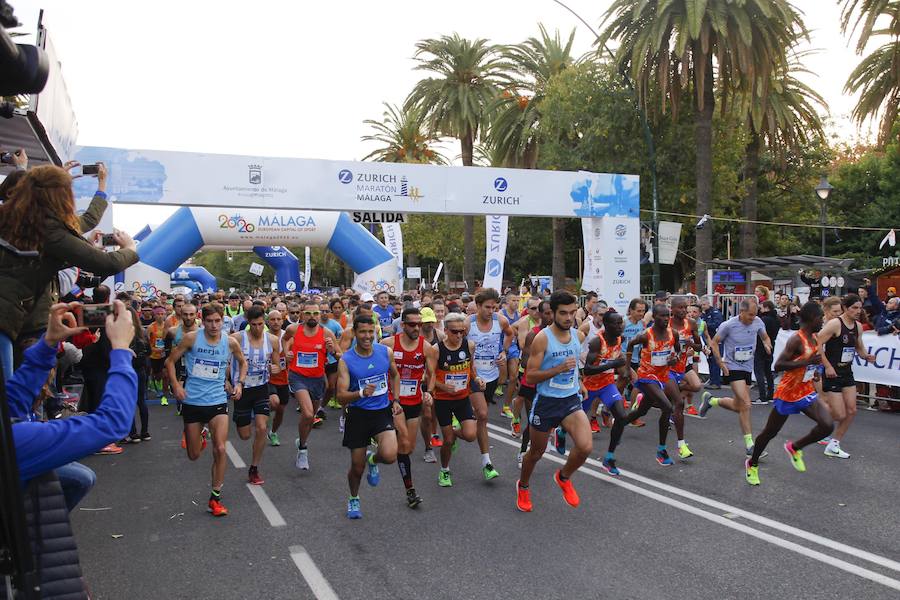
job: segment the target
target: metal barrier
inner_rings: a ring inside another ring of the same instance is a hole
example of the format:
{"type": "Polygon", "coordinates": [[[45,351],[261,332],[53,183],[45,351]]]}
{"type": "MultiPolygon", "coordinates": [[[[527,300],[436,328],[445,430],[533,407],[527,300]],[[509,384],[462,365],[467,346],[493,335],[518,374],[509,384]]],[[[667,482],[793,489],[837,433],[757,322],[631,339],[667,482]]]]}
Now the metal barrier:
{"type": "Polygon", "coordinates": [[[743,300],[750,299],[756,300],[756,296],[753,294],[720,294],[716,296],[716,304],[726,320],[735,316],[739,313],[740,304],[743,300]]]}

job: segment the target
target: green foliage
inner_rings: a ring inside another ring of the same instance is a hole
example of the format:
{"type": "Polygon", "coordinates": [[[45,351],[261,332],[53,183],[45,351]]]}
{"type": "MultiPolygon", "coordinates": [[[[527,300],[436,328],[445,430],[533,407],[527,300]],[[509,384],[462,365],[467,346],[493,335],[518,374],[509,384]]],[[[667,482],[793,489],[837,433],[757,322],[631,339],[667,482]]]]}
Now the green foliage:
{"type": "Polygon", "coordinates": [[[363,141],[378,142],[381,146],[362,159],[382,162],[430,164],[447,165],[447,160],[433,147],[439,142],[439,138],[428,131],[426,116],[420,107],[403,108],[384,103],[383,121],[365,120],[364,124],[369,125],[376,133],[362,136],[363,141]]]}

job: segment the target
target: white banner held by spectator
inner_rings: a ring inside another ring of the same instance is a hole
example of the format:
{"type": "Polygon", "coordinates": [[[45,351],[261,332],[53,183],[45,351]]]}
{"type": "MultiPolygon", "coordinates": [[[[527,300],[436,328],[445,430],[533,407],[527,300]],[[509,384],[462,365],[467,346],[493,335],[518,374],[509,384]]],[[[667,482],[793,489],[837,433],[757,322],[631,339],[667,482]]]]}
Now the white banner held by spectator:
{"type": "Polygon", "coordinates": [[[304,278],[304,286],[303,291],[306,292],[309,288],[309,284],[311,276],[311,258],[310,247],[306,245],[305,250],[305,268],[303,276],[304,278]]]}
{"type": "Polygon", "coordinates": [[[384,238],[384,242],[386,247],[396,259],[398,269],[400,284],[400,288],[403,289],[403,282],[404,278],[403,267],[403,241],[401,227],[399,223],[386,223],[382,222],[381,224],[384,238]]]}
{"type": "Polygon", "coordinates": [[[674,264],[680,240],[680,235],[682,227],[682,223],[661,221],[658,228],[659,244],[659,262],[662,264],[674,264]]]}
{"type": "Polygon", "coordinates": [[[504,215],[489,215],[485,217],[486,229],[486,255],[483,287],[497,290],[502,293],[502,284],[508,235],[508,217],[504,215]]]}

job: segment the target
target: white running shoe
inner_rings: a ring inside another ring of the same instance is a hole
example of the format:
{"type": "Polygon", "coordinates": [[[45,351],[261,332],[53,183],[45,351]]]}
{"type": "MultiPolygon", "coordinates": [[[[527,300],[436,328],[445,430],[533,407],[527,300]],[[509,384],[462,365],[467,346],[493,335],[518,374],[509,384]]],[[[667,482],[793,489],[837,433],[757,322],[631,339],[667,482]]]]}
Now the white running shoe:
{"type": "Polygon", "coordinates": [[[300,449],[299,448],[295,465],[297,469],[302,470],[309,470],[308,449],[300,449]]]}
{"type": "Polygon", "coordinates": [[[850,454],[842,450],[839,443],[835,440],[832,440],[828,445],[824,451],[824,456],[834,457],[844,459],[848,459],[850,456],[850,454]]]}
{"type": "Polygon", "coordinates": [[[339,418],[339,431],[340,433],[344,433],[345,425],[345,417],[343,413],[344,412],[342,412],[339,418]]]}
{"type": "Polygon", "coordinates": [[[433,449],[429,448],[424,452],[423,458],[424,462],[429,463],[436,463],[436,457],[434,453],[433,449]]]}
{"type": "Polygon", "coordinates": [[[517,459],[518,467],[521,468],[525,452],[518,452],[517,455],[517,459]]]}

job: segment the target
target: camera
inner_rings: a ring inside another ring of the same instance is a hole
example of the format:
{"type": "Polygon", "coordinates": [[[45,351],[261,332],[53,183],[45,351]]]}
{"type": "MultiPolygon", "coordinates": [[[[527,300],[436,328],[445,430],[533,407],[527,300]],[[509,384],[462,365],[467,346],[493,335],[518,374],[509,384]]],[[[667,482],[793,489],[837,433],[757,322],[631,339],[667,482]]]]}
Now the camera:
{"type": "Polygon", "coordinates": [[[102,284],[103,278],[99,276],[95,276],[93,273],[85,272],[80,272],[76,280],[76,285],[83,289],[87,289],[96,287],[102,284]]]}
{"type": "Polygon", "coordinates": [[[93,328],[105,327],[106,323],[106,319],[108,315],[112,314],[112,304],[84,304],[75,309],[78,326],[93,328]]]}
{"type": "Polygon", "coordinates": [[[82,175],[97,175],[99,172],[99,164],[87,164],[82,166],[82,175]]]}
{"type": "Polygon", "coordinates": [[[101,246],[106,247],[117,246],[118,244],[115,238],[115,234],[103,234],[101,238],[101,246]]]}
{"type": "Polygon", "coordinates": [[[19,152],[18,150],[13,153],[9,152],[4,152],[0,153],[0,163],[11,165],[15,165],[13,154],[15,154],[15,156],[19,156],[19,152]]]}

